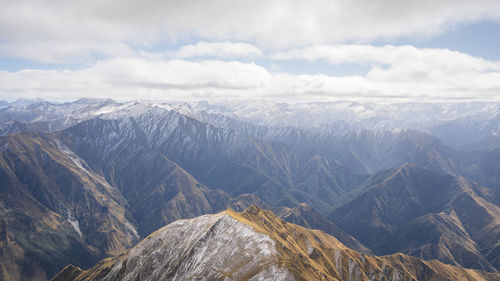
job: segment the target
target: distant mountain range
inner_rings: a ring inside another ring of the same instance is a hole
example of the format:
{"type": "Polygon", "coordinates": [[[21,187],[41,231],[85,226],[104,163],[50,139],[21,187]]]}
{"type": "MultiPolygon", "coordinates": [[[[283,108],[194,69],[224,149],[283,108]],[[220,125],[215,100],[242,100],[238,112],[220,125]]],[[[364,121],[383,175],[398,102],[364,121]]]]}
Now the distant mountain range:
{"type": "Polygon", "coordinates": [[[183,103],[125,102],[118,102],[108,99],[103,100],[85,98],[74,102],[56,103],[40,100],[20,100],[10,103],[0,102],[0,122],[4,123],[15,120],[22,123],[32,123],[48,129],[60,129],[84,120],[96,117],[113,119],[140,115],[152,107],[175,111],[182,114],[219,127],[235,126],[235,124],[247,124],[251,127],[259,127],[272,128],[271,135],[277,135],[286,128],[299,128],[314,132],[328,132],[341,133],[364,130],[389,131],[396,129],[406,129],[427,131],[441,139],[444,143],[455,146],[467,145],[500,133],[500,104],[491,102],[459,103],[400,103],[386,104],[346,102],[316,102],[292,104],[258,100],[250,101],[231,101],[183,103]]]}
{"type": "MultiPolygon", "coordinates": [[[[351,103],[278,104],[270,102],[166,104],[84,99],[73,102],[63,103],[22,100],[0,105],[0,280],[47,280],[69,263],[84,268],[92,266],[100,259],[121,253],[166,224],[179,220],[217,213],[228,208],[241,211],[253,205],[270,210],[286,221],[309,228],[320,229],[338,239],[342,245],[366,254],[387,255],[402,253],[426,260],[437,259],[447,264],[495,272],[500,271],[500,148],[498,140],[500,104],[416,104],[366,105],[351,103]]],[[[422,261],[405,256],[404,266],[417,266],[400,276],[418,276],[422,261]]],[[[324,269],[337,279],[344,275],[337,269],[334,273],[324,269]]],[[[76,274],[75,267],[70,267],[65,273],[76,274]]],[[[266,231],[273,238],[273,229],[266,231]]],[[[125,255],[115,257],[121,262],[125,255]]],[[[300,276],[292,270],[291,276],[300,276]]]]}

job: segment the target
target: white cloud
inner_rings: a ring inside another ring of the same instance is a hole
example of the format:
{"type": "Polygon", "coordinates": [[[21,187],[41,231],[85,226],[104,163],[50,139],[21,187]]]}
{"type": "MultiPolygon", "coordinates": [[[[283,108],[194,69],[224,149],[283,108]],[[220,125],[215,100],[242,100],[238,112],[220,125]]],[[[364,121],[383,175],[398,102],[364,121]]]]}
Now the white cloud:
{"type": "Polygon", "coordinates": [[[34,61],[58,63],[74,63],[88,68],[80,70],[25,70],[17,72],[0,71],[0,97],[36,97],[55,98],[91,96],[117,98],[185,99],[266,97],[281,100],[322,100],[368,98],[373,99],[445,99],[498,100],[500,91],[500,63],[445,49],[420,49],[410,46],[372,46],[365,43],[374,39],[404,36],[427,36],[439,33],[459,23],[491,19],[500,21],[500,2],[496,0],[423,0],[419,1],[399,0],[310,0],[245,1],[235,0],[178,1],[162,0],[139,1],[135,0],[81,1],[51,0],[0,0],[0,57],[22,58],[34,61]],[[303,75],[273,72],[260,65],[248,62],[255,59],[279,70],[281,60],[327,61],[333,65],[359,64],[369,68],[365,75],[338,77],[326,75],[303,75]],[[161,46],[171,46],[196,40],[206,40],[171,51],[154,53],[140,50],[156,50],[161,46]],[[358,42],[347,46],[344,42],[358,42]]]}
{"type": "MultiPolygon", "coordinates": [[[[374,1],[352,0],[313,0],[309,1],[291,0],[268,1],[264,0],[249,1],[231,0],[183,1],[161,0],[139,1],[135,0],[81,1],[51,0],[26,0],[22,1],[0,0],[0,24],[1,56],[37,59],[38,46],[44,45],[46,50],[53,49],[53,53],[41,52],[41,57],[53,61],[68,60],[68,54],[63,50],[58,58],[57,50],[61,44],[76,44],[74,55],[82,54],[77,48],[89,48],[95,52],[108,54],[109,45],[125,44],[136,49],[143,49],[156,44],[177,42],[181,40],[236,41],[251,42],[266,49],[287,48],[315,44],[339,43],[348,41],[365,42],[379,38],[390,38],[400,36],[423,36],[435,34],[458,23],[500,18],[500,2],[496,0],[380,0],[374,1]],[[15,48],[22,45],[23,52],[14,52],[15,48]]],[[[195,49],[187,52],[200,52],[195,49]]]]}
{"type": "Polygon", "coordinates": [[[486,60],[443,49],[419,49],[408,46],[398,47],[394,46],[376,47],[360,45],[350,46],[322,46],[303,48],[274,56],[283,59],[307,58],[312,60],[325,59],[330,60],[334,63],[365,63],[371,67],[365,76],[354,76],[338,77],[319,74],[311,75],[283,73],[272,73],[262,66],[248,62],[211,60],[198,61],[149,59],[142,57],[118,58],[103,60],[86,69],[61,71],[27,70],[16,72],[0,72],[0,96],[9,98],[22,97],[61,98],[76,97],[109,97],[117,99],[138,99],[173,100],[247,98],[268,98],[283,101],[334,100],[410,100],[414,101],[463,100],[500,101],[500,63],[486,60]]]}
{"type": "Polygon", "coordinates": [[[7,98],[30,97],[39,97],[53,99],[76,97],[108,97],[118,99],[133,99],[137,98],[150,99],[176,99],[209,98],[214,95],[221,98],[231,93],[231,96],[245,95],[253,93],[271,80],[271,75],[266,69],[253,63],[245,63],[234,61],[220,61],[210,60],[199,62],[193,62],[181,60],[164,61],[152,60],[141,58],[121,58],[101,61],[92,67],[82,70],[66,70],[62,71],[52,70],[25,70],[13,73],[0,70],[0,95],[7,98]]]}
{"type": "Polygon", "coordinates": [[[361,95],[372,95],[380,98],[393,96],[398,97],[407,97],[411,99],[473,99],[492,100],[497,99],[500,92],[500,82],[496,79],[500,78],[500,62],[490,61],[447,49],[419,49],[412,46],[393,46],[389,45],[380,47],[365,45],[322,45],[302,48],[274,54],[272,57],[277,60],[305,60],[312,61],[325,60],[333,65],[346,64],[358,64],[368,66],[369,70],[365,77],[355,86],[351,84],[344,89],[352,89],[352,92],[358,91],[361,95]]]}
{"type": "Polygon", "coordinates": [[[250,44],[244,43],[235,43],[227,41],[223,42],[206,42],[202,41],[194,44],[183,46],[177,51],[167,54],[175,58],[209,57],[218,58],[231,58],[254,57],[258,57],[262,56],[262,51],[258,48],[250,44]]]}
{"type": "Polygon", "coordinates": [[[397,46],[389,45],[383,46],[361,45],[317,45],[303,48],[289,50],[285,52],[279,52],[272,55],[272,58],[278,60],[297,60],[301,59],[313,62],[323,60],[335,65],[350,63],[365,65],[379,64],[382,65],[390,65],[411,64],[417,67],[420,65],[426,65],[448,69],[450,71],[458,71],[473,70],[478,71],[495,70],[499,70],[499,63],[489,61],[456,51],[445,49],[417,48],[409,45],[403,46],[397,46]]]}

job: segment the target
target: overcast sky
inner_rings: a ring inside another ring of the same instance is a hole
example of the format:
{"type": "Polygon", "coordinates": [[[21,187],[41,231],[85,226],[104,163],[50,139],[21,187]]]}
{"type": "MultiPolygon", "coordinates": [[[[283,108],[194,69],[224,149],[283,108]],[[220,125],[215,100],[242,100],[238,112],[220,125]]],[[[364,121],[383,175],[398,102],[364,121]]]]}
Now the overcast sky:
{"type": "Polygon", "coordinates": [[[295,102],[348,100],[363,101],[500,101],[500,1],[496,0],[292,0],[288,1],[256,0],[251,1],[229,0],[169,1],[105,0],[0,0],[0,99],[33,98],[68,100],[83,97],[107,97],[120,100],[135,99],[159,100],[266,99],[295,102]]]}

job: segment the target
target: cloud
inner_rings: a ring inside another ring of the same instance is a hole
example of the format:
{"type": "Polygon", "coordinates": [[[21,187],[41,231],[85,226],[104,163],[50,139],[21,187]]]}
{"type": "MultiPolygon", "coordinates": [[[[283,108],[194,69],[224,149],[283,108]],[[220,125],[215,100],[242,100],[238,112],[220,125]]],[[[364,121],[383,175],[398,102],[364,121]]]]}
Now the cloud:
{"type": "Polygon", "coordinates": [[[0,57],[19,58],[47,63],[69,63],[80,66],[80,70],[24,70],[16,72],[0,71],[0,97],[24,97],[66,98],[71,97],[109,97],[117,99],[166,99],[269,98],[279,100],[325,100],[348,99],[407,100],[425,99],[431,101],[439,99],[498,100],[500,89],[500,63],[445,49],[421,49],[410,46],[371,46],[372,40],[412,36],[433,36],[457,24],[483,20],[500,20],[500,2],[496,0],[423,0],[419,1],[397,0],[310,0],[245,1],[237,0],[176,1],[166,0],[116,0],[100,1],[28,0],[22,1],[0,0],[0,57]],[[286,67],[280,72],[267,69],[278,69],[283,61],[299,62],[297,70],[303,60],[314,62],[325,61],[332,65],[356,64],[368,69],[367,73],[342,77],[320,74],[288,74],[286,67]],[[178,49],[163,51],[160,47],[181,45],[178,49]],[[197,42],[181,46],[184,42],[197,42]]]}
{"type": "Polygon", "coordinates": [[[350,63],[354,64],[369,65],[377,64],[382,65],[392,65],[411,64],[415,66],[424,65],[446,69],[450,71],[458,71],[473,70],[478,71],[499,70],[499,63],[489,61],[456,51],[452,51],[447,49],[417,48],[409,45],[399,46],[388,45],[384,46],[360,45],[351,44],[353,45],[319,45],[289,50],[285,52],[278,52],[270,56],[276,60],[305,60],[313,62],[322,60],[334,65],[350,63]]]}
{"type": "Polygon", "coordinates": [[[235,43],[227,41],[223,42],[208,42],[202,41],[195,44],[187,45],[183,46],[177,51],[168,54],[175,58],[182,58],[202,57],[225,58],[259,57],[263,55],[260,49],[250,44],[244,43],[235,43]]]}
{"type": "MultiPolygon", "coordinates": [[[[231,0],[183,1],[161,0],[139,1],[135,0],[81,1],[49,0],[35,0],[15,1],[5,0],[0,11],[0,56],[56,61],[69,60],[71,56],[88,56],[87,48],[93,53],[110,55],[110,49],[124,49],[118,45],[123,44],[132,49],[147,49],[160,44],[202,40],[213,41],[234,41],[249,42],[266,49],[284,49],[307,45],[349,42],[369,42],[374,39],[404,36],[428,36],[436,34],[459,23],[500,18],[500,3],[496,0],[422,0],[418,1],[400,0],[381,0],[373,1],[351,0],[313,0],[309,1],[291,0],[266,1],[262,0],[251,1],[231,0]],[[61,45],[69,45],[68,49],[73,51],[59,50],[61,45]],[[22,51],[16,51],[20,47],[22,51]]],[[[203,55],[195,45],[184,51],[188,55],[203,55]]],[[[240,51],[232,51],[221,45],[211,45],[214,51],[221,49],[238,56],[240,51]]],[[[248,48],[242,52],[256,53],[248,48]]]]}
{"type": "Polygon", "coordinates": [[[215,94],[220,99],[232,92],[230,96],[247,95],[268,82],[271,78],[270,73],[264,68],[253,63],[245,63],[234,61],[222,61],[210,60],[198,62],[179,60],[166,61],[150,60],[139,57],[133,58],[119,58],[100,61],[90,68],[79,70],[25,70],[14,72],[0,71],[0,95],[7,98],[26,97],[41,97],[51,99],[60,99],[72,97],[108,97],[120,100],[125,99],[153,99],[172,100],[191,99],[195,97],[209,97],[215,94]]]}
{"type": "MultiPolygon", "coordinates": [[[[336,85],[331,84],[322,90],[326,93],[343,92],[356,93],[361,97],[372,97],[380,99],[395,98],[405,98],[411,100],[456,100],[460,99],[497,100],[500,92],[500,82],[496,79],[500,78],[500,62],[490,61],[459,52],[446,49],[419,49],[412,46],[394,46],[390,45],[379,47],[368,45],[321,45],[295,49],[275,54],[271,57],[277,60],[305,60],[314,62],[322,60],[334,65],[349,64],[355,64],[368,66],[369,70],[366,75],[355,83],[346,83],[352,79],[347,78],[342,81],[335,81],[336,85]],[[342,84],[341,88],[335,87],[342,84]]],[[[324,79],[331,82],[331,79],[324,79]]]]}
{"type": "Polygon", "coordinates": [[[375,47],[366,45],[338,46],[327,46],[323,45],[303,48],[273,55],[275,59],[297,60],[295,59],[328,60],[333,64],[350,63],[367,64],[370,70],[364,75],[356,75],[339,77],[321,74],[294,74],[283,72],[275,73],[258,64],[251,62],[216,60],[191,61],[180,59],[165,60],[147,58],[148,56],[106,59],[99,61],[90,67],[82,70],[26,70],[15,72],[0,71],[0,96],[11,98],[21,97],[48,98],[108,97],[121,100],[126,99],[178,100],[266,98],[282,101],[321,101],[344,100],[399,101],[451,101],[455,100],[500,101],[500,63],[444,49],[419,49],[409,46],[391,46],[375,47]]]}

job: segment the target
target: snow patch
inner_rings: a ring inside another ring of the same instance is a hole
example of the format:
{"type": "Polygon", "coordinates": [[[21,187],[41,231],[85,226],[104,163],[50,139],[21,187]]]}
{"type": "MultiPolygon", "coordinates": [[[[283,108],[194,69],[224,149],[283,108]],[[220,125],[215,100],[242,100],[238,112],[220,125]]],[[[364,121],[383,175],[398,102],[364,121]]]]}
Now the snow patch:
{"type": "Polygon", "coordinates": [[[126,221],[125,220],[125,225],[127,228],[128,229],[133,233],[136,238],[139,238],[140,237],[137,230],[136,229],[130,222],[126,221]]]}
{"type": "Polygon", "coordinates": [[[79,223],[72,215],[71,211],[68,210],[67,213],[67,220],[73,228],[78,235],[83,239],[83,234],[80,229],[79,227],[79,223]]]}
{"type": "Polygon", "coordinates": [[[89,177],[100,183],[101,185],[105,187],[109,187],[109,183],[105,180],[103,176],[95,174],[96,173],[92,172],[87,168],[88,166],[86,162],[72,151],[64,144],[58,140],[56,138],[56,143],[60,151],[66,155],[75,165],[89,177]]]}
{"type": "Polygon", "coordinates": [[[56,143],[60,151],[66,155],[77,167],[83,170],[89,174],[90,173],[84,166],[84,160],[83,160],[79,157],[65,145],[58,140],[56,138],[56,143]]]}

